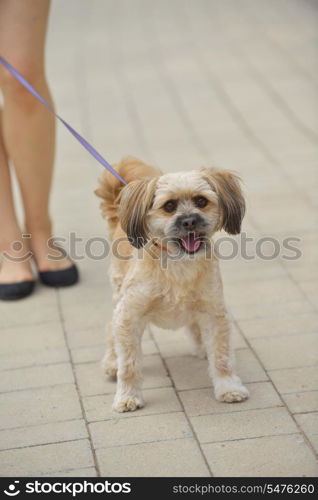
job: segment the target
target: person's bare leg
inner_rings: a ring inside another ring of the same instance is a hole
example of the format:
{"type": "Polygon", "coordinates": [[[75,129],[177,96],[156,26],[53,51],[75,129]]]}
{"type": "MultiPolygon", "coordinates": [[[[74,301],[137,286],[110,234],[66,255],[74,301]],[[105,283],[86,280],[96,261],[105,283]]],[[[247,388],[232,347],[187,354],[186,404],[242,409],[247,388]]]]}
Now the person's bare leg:
{"type": "MultiPolygon", "coordinates": [[[[6,151],[15,168],[21,191],[25,212],[25,230],[33,236],[30,242],[39,270],[50,270],[66,268],[71,264],[68,259],[54,261],[47,258],[48,253],[47,242],[52,233],[51,220],[49,214],[49,198],[52,180],[55,137],[55,120],[53,115],[31,95],[3,68],[0,72],[0,84],[4,99],[3,120],[3,138],[6,151]]],[[[47,22],[50,0],[0,0],[0,52],[38,91],[52,105],[52,101],[45,77],[44,66],[44,50],[47,22]]],[[[3,265],[3,272],[6,272],[6,260],[3,265]]]]}
{"type": "Polygon", "coordinates": [[[29,250],[26,244],[26,240],[22,238],[21,231],[18,224],[14,208],[11,185],[11,181],[7,157],[2,138],[2,114],[0,110],[0,229],[0,249],[3,254],[3,262],[0,273],[0,283],[7,283],[23,281],[33,279],[30,263],[30,259],[24,258],[28,255],[29,250]]]}

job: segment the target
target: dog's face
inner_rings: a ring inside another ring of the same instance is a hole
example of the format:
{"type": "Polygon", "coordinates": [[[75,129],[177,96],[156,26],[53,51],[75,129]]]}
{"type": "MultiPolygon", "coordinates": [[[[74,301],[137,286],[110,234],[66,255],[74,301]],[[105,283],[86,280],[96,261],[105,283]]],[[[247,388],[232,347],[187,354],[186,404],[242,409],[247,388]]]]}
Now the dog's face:
{"type": "Polygon", "coordinates": [[[128,184],[122,191],[119,215],[121,224],[132,245],[138,248],[142,247],[148,239],[153,238],[173,246],[184,254],[199,254],[214,232],[223,228],[230,234],[236,234],[240,232],[241,222],[244,215],[245,207],[244,199],[239,186],[238,177],[230,172],[208,168],[195,171],[167,174],[159,177],[142,179],[128,184]]]}

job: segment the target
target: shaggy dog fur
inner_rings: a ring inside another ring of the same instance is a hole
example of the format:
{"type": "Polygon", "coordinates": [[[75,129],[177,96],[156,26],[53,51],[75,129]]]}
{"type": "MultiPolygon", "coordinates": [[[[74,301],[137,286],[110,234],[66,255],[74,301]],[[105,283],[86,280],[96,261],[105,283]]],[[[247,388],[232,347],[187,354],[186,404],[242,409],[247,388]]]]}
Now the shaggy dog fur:
{"type": "Polygon", "coordinates": [[[127,182],[125,187],[110,172],[105,172],[95,193],[102,198],[101,208],[103,216],[107,217],[112,241],[118,243],[112,256],[111,277],[114,290],[115,307],[112,322],[107,331],[107,348],[103,363],[106,374],[117,377],[117,390],[113,407],[117,412],[133,411],[144,405],[141,389],[142,376],[141,363],[141,338],[146,326],[151,323],[163,328],[172,329],[185,327],[193,340],[196,352],[200,357],[207,356],[216,399],[227,402],[237,402],[248,398],[248,392],[234,372],[231,342],[231,330],[223,297],[223,292],[218,260],[212,250],[212,235],[222,228],[230,234],[239,234],[245,207],[244,199],[239,184],[239,178],[229,171],[207,168],[186,172],[164,174],[134,158],[128,157],[114,167],[127,182]]]}

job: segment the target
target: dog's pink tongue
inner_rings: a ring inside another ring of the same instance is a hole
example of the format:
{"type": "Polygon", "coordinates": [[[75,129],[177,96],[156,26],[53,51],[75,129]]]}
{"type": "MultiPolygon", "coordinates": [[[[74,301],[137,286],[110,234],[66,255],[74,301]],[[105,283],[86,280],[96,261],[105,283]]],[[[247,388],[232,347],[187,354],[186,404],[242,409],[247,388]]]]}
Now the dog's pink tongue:
{"type": "Polygon", "coordinates": [[[182,241],[183,245],[188,252],[193,252],[197,251],[200,246],[200,239],[198,235],[194,233],[190,233],[190,234],[186,236],[188,237],[182,238],[182,241]]]}

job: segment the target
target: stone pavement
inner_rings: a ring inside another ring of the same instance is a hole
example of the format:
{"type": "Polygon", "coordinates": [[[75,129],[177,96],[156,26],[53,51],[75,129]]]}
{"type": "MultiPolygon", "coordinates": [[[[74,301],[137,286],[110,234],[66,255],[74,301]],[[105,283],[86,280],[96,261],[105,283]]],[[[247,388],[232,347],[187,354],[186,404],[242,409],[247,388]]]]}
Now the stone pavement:
{"type": "MultiPolygon", "coordinates": [[[[214,401],[205,361],[193,358],[181,332],[164,332],[156,329],[144,339],[145,408],[135,413],[118,415],[110,412],[114,384],[102,376],[99,365],[104,349],[104,326],[112,314],[111,295],[102,243],[94,238],[104,238],[106,233],[93,192],[102,168],[59,126],[53,210],[57,236],[67,238],[66,247],[76,252],[82,275],[81,284],[73,289],[55,291],[38,286],[35,295],[21,302],[0,305],[1,346],[0,411],[1,475],[78,476],[106,475],[115,476],[312,476],[317,474],[318,431],[317,308],[317,178],[318,148],[317,45],[318,3],[308,0],[90,0],[56,0],[52,5],[47,56],[49,78],[59,113],[87,137],[110,162],[130,153],[171,172],[210,164],[237,170],[244,180],[249,209],[242,230],[253,240],[247,243],[247,255],[222,260],[226,298],[233,320],[238,371],[252,394],[247,402],[231,406],[214,401]],[[296,259],[286,240],[292,236],[302,255],[296,259]],[[264,237],[275,238],[276,242],[259,240],[264,237]],[[89,257],[93,252],[101,257],[96,260],[89,257]]],[[[227,256],[233,251],[233,242],[222,242],[227,256]]]]}

